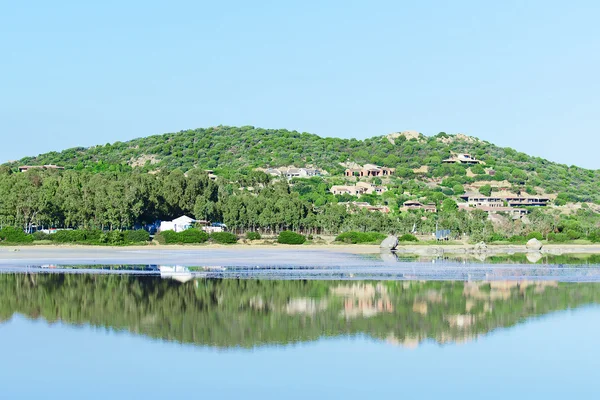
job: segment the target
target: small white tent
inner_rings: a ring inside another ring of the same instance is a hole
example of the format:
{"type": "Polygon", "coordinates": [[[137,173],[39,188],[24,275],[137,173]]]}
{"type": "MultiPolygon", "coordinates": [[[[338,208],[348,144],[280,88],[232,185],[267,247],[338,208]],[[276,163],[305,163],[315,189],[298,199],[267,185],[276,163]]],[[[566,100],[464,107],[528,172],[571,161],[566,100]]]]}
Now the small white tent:
{"type": "Polygon", "coordinates": [[[180,232],[188,229],[192,227],[195,221],[195,220],[191,218],[184,215],[171,221],[162,221],[160,227],[160,231],[166,231],[171,230],[176,232],[180,232]]]}

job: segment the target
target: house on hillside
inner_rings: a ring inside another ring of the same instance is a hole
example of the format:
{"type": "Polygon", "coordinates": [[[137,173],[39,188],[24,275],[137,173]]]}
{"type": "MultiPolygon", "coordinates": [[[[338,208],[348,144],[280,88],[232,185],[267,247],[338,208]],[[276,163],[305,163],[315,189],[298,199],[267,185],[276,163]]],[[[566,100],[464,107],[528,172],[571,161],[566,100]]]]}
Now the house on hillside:
{"type": "Polygon", "coordinates": [[[442,163],[447,163],[447,164],[451,163],[466,164],[471,165],[482,164],[483,162],[477,159],[469,154],[463,153],[465,154],[458,154],[451,157],[447,159],[442,160],[442,163]]]}
{"type": "Polygon", "coordinates": [[[396,169],[392,168],[383,167],[372,164],[366,164],[359,168],[349,168],[345,170],[345,176],[350,177],[354,176],[357,177],[381,177],[393,175],[396,169]]]}
{"type": "Polygon", "coordinates": [[[264,172],[269,175],[276,177],[280,177],[282,175],[282,171],[278,170],[280,169],[271,168],[267,168],[269,169],[265,169],[264,172]]]}
{"type": "Polygon", "coordinates": [[[433,203],[423,204],[417,201],[407,201],[403,203],[402,211],[418,210],[422,210],[426,212],[436,213],[437,212],[437,208],[435,204],[433,203]]]}
{"type": "Polygon", "coordinates": [[[355,186],[365,188],[365,193],[368,194],[376,194],[380,195],[388,191],[387,187],[374,185],[370,183],[366,182],[357,182],[355,186]]]}
{"type": "Polygon", "coordinates": [[[264,171],[267,174],[275,177],[279,177],[284,176],[289,180],[295,178],[308,178],[322,175],[321,170],[314,168],[279,167],[281,168],[256,169],[264,171]]]}
{"type": "Polygon", "coordinates": [[[380,195],[388,191],[387,187],[381,186],[377,186],[367,182],[359,182],[355,185],[335,185],[331,187],[330,192],[335,195],[349,194],[350,195],[359,197],[364,194],[375,194],[380,195]]]}
{"type": "Polygon", "coordinates": [[[502,197],[494,196],[485,196],[480,194],[467,192],[459,197],[468,203],[466,204],[471,207],[505,207],[505,202],[502,197]]]}
{"type": "Polygon", "coordinates": [[[515,195],[499,196],[485,196],[473,193],[466,193],[460,196],[462,200],[466,201],[469,206],[474,207],[517,207],[530,206],[543,207],[548,205],[550,201],[550,198],[537,196],[519,196],[515,195]]]}
{"type": "Polygon", "coordinates": [[[319,176],[321,175],[320,170],[312,168],[289,168],[283,173],[286,177],[289,180],[293,178],[309,178],[315,176],[319,176]]]}
{"type": "Polygon", "coordinates": [[[387,213],[391,212],[390,208],[388,206],[382,205],[372,205],[366,202],[351,202],[347,203],[339,203],[340,205],[345,204],[349,210],[353,207],[361,209],[365,209],[371,212],[378,212],[387,213]]]}
{"type": "Polygon", "coordinates": [[[514,219],[519,219],[528,214],[530,212],[526,209],[522,208],[518,208],[506,206],[471,206],[466,203],[461,203],[458,205],[460,210],[464,210],[468,211],[479,210],[486,212],[489,215],[494,215],[500,213],[505,213],[510,215],[514,219]]]}
{"type": "Polygon", "coordinates": [[[50,170],[64,170],[64,167],[58,166],[57,165],[49,164],[50,165],[32,166],[21,166],[18,168],[19,172],[25,172],[29,170],[35,169],[50,170]]]}
{"type": "Polygon", "coordinates": [[[549,205],[550,199],[546,197],[532,196],[506,196],[505,199],[509,206],[512,207],[530,206],[543,207],[549,205]]]}
{"type": "Polygon", "coordinates": [[[360,197],[360,195],[365,194],[366,192],[366,188],[358,186],[340,185],[335,185],[330,188],[330,192],[335,195],[339,195],[348,194],[348,195],[360,197]]]}

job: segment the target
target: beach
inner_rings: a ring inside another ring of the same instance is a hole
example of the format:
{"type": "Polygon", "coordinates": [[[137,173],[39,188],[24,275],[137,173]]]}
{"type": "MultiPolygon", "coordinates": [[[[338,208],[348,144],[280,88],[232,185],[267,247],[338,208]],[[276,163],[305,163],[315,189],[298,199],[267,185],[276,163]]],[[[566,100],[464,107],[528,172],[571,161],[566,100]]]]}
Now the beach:
{"type": "MultiPolygon", "coordinates": [[[[380,255],[380,248],[375,245],[254,245],[224,245],[208,244],[210,245],[128,246],[119,247],[101,246],[60,245],[12,246],[0,246],[0,266],[21,266],[47,264],[74,265],[122,264],[185,265],[192,266],[199,265],[303,265],[307,266],[332,265],[363,265],[367,262],[389,259],[389,251],[380,255]]],[[[489,246],[484,250],[478,249],[473,245],[400,245],[395,253],[398,256],[425,256],[464,255],[487,256],[505,254],[527,253],[556,255],[565,254],[600,254],[600,245],[582,245],[562,244],[562,245],[545,245],[540,252],[528,250],[524,245],[505,245],[489,246]]]]}

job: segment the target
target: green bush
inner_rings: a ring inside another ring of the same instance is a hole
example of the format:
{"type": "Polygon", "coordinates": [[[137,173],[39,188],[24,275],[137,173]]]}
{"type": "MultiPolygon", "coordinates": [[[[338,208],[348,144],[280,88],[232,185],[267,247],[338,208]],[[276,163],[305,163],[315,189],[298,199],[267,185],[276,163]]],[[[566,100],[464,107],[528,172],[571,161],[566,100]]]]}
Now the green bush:
{"type": "Polygon", "coordinates": [[[60,230],[55,233],[50,235],[49,234],[49,239],[58,243],[82,243],[99,242],[104,232],[97,230],[60,230]]]}
{"type": "Polygon", "coordinates": [[[167,244],[173,243],[177,243],[176,239],[177,235],[174,231],[164,231],[162,232],[156,233],[153,240],[162,245],[167,244]]]}
{"type": "Polygon", "coordinates": [[[553,242],[559,243],[563,243],[569,241],[567,234],[563,233],[549,233],[548,236],[548,241],[553,242]]]}
{"type": "Polygon", "coordinates": [[[215,232],[210,235],[210,240],[216,243],[225,244],[232,244],[237,243],[238,240],[236,235],[233,234],[229,232],[215,232]]]}
{"type": "Polygon", "coordinates": [[[453,186],[452,189],[455,195],[460,195],[465,193],[465,191],[462,185],[461,184],[457,184],[453,186]]]}
{"type": "Polygon", "coordinates": [[[37,231],[32,234],[32,236],[35,241],[50,240],[50,235],[46,233],[41,231],[37,231]]]}
{"type": "Polygon", "coordinates": [[[120,231],[110,231],[106,233],[101,233],[100,238],[95,241],[99,241],[105,234],[106,239],[106,243],[113,245],[120,245],[124,244],[124,233],[120,231]]]}
{"type": "Polygon", "coordinates": [[[385,239],[386,235],[376,232],[357,232],[352,231],[348,232],[344,232],[336,237],[335,241],[340,242],[352,244],[367,243],[381,243],[382,240],[385,239]]]}
{"type": "Polygon", "coordinates": [[[399,242],[416,242],[418,241],[417,237],[411,234],[405,234],[401,236],[398,239],[399,242]]]}
{"type": "Polygon", "coordinates": [[[181,232],[167,231],[160,232],[159,234],[155,235],[155,239],[158,243],[163,244],[191,244],[204,243],[209,239],[209,235],[205,232],[199,229],[193,228],[181,232]]]}
{"type": "Polygon", "coordinates": [[[542,239],[543,241],[543,235],[539,232],[530,232],[526,237],[527,240],[536,239],[541,241],[542,239]]]}
{"type": "Polygon", "coordinates": [[[260,240],[261,238],[261,237],[260,233],[256,232],[247,232],[246,235],[246,239],[251,240],[260,240]]]}
{"type": "Polygon", "coordinates": [[[54,241],[58,243],[66,243],[81,242],[85,240],[85,235],[83,231],[75,230],[60,230],[50,235],[50,240],[54,241]]]}
{"type": "Polygon", "coordinates": [[[150,236],[148,232],[142,229],[138,230],[132,230],[124,231],[124,241],[127,243],[135,243],[146,242],[150,240],[150,236]]]}
{"type": "Polygon", "coordinates": [[[502,235],[498,233],[493,233],[489,238],[489,242],[494,242],[505,241],[508,239],[502,235]]]}
{"type": "Polygon", "coordinates": [[[569,229],[571,230],[567,230],[565,233],[570,240],[576,240],[581,238],[582,237],[581,233],[575,230],[569,229]]]}
{"type": "Polygon", "coordinates": [[[595,230],[588,235],[588,240],[589,240],[594,243],[599,243],[600,241],[600,230],[595,230]]]}
{"type": "Polygon", "coordinates": [[[288,244],[297,245],[305,243],[306,239],[307,238],[303,235],[290,231],[282,231],[279,235],[277,241],[281,244],[288,244]]]}
{"type": "Polygon", "coordinates": [[[514,235],[508,239],[509,241],[510,242],[516,244],[523,244],[527,242],[527,241],[526,237],[519,235],[514,235]]]}
{"type": "Polygon", "coordinates": [[[177,233],[180,243],[204,243],[209,239],[209,235],[205,232],[199,229],[190,229],[177,233]]]}
{"type": "Polygon", "coordinates": [[[481,186],[479,190],[480,193],[485,196],[491,196],[492,190],[491,186],[488,184],[481,186]]]}
{"type": "Polygon", "coordinates": [[[30,243],[34,241],[33,236],[26,234],[22,229],[11,227],[4,227],[0,232],[0,241],[11,243],[30,243]]]}

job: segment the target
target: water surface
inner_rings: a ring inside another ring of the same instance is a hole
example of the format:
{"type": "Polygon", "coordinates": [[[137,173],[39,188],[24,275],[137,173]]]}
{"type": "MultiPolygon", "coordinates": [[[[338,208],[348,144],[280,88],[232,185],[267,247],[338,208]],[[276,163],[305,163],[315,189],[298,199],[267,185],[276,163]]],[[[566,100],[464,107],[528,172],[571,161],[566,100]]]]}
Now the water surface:
{"type": "Polygon", "coordinates": [[[3,359],[0,368],[2,398],[176,398],[187,397],[238,398],[363,398],[383,397],[428,398],[578,398],[595,394],[600,352],[597,340],[600,329],[600,283],[544,280],[430,281],[207,279],[176,280],[160,278],[144,267],[146,275],[120,274],[0,273],[0,348],[3,359]]]}

